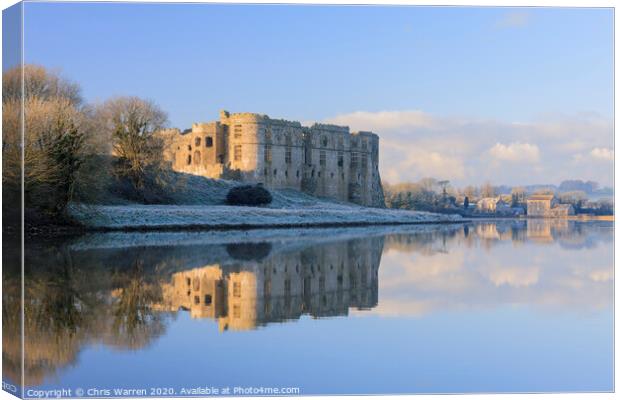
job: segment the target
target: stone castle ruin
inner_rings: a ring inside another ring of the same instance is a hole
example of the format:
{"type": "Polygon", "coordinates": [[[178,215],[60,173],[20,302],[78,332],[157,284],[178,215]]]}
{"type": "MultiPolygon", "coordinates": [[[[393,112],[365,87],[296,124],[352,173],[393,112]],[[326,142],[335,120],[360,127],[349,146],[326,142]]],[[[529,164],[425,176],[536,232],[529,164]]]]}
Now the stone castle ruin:
{"type": "Polygon", "coordinates": [[[176,129],[166,131],[170,138],[166,156],[175,171],[217,179],[228,179],[251,183],[261,183],[270,189],[293,188],[315,196],[351,202],[366,206],[381,207],[385,206],[378,166],[379,158],[379,137],[371,132],[350,132],[348,127],[316,123],[309,127],[302,126],[300,122],[271,118],[266,115],[251,113],[231,113],[221,110],[220,121],[193,124],[191,129],[182,132],[176,129]]]}

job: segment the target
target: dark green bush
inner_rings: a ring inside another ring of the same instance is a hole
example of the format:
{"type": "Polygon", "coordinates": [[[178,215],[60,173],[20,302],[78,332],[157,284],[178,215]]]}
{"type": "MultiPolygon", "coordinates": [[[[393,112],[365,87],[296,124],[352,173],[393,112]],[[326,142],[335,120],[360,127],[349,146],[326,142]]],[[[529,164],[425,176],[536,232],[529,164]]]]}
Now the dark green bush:
{"type": "Polygon", "coordinates": [[[271,203],[272,199],[270,192],[260,185],[252,186],[254,185],[244,185],[242,186],[237,186],[230,189],[226,198],[227,204],[234,205],[247,205],[251,206],[262,205],[271,203]]]}

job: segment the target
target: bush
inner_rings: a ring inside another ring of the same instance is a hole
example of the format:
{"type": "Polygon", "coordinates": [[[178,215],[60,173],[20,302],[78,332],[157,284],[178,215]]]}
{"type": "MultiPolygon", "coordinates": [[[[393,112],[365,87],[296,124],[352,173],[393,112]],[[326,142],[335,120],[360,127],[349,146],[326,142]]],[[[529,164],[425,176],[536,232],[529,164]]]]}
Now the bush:
{"type": "Polygon", "coordinates": [[[267,204],[271,203],[272,199],[270,192],[260,185],[253,186],[251,185],[244,185],[231,188],[228,193],[226,199],[227,203],[231,205],[246,205],[253,206],[267,204]]]}

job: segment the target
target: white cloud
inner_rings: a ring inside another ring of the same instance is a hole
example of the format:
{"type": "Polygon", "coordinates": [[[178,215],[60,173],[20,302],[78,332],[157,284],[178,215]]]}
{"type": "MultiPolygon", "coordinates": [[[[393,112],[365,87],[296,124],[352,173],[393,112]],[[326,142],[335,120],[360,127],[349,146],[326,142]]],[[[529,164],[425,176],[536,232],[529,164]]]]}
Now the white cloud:
{"type": "Polygon", "coordinates": [[[590,154],[593,158],[606,161],[613,161],[614,157],[614,152],[612,149],[606,148],[598,147],[591,150],[590,154]]]}
{"type": "Polygon", "coordinates": [[[613,125],[611,121],[592,113],[573,115],[554,114],[541,116],[530,122],[513,122],[449,117],[430,114],[420,110],[395,110],[378,112],[360,111],[335,116],[324,121],[349,126],[352,131],[369,130],[378,133],[380,137],[380,170],[384,181],[391,183],[418,180],[425,177],[432,177],[450,180],[452,184],[459,186],[489,182],[496,184],[510,184],[558,183],[566,179],[596,180],[603,186],[612,185],[612,169],[609,164],[600,160],[613,154],[613,125]],[[521,162],[518,168],[506,168],[510,163],[521,162]],[[590,149],[598,149],[592,155],[590,149]]]}
{"type": "Polygon", "coordinates": [[[353,130],[378,130],[390,130],[402,128],[415,128],[417,127],[432,128],[436,123],[431,115],[418,110],[411,110],[409,111],[387,111],[371,112],[359,111],[334,117],[328,120],[328,122],[341,125],[348,125],[353,130]]]}
{"type": "Polygon", "coordinates": [[[540,152],[538,146],[534,144],[515,142],[508,145],[497,143],[488,151],[490,155],[498,160],[516,162],[536,162],[539,160],[540,152]]]}

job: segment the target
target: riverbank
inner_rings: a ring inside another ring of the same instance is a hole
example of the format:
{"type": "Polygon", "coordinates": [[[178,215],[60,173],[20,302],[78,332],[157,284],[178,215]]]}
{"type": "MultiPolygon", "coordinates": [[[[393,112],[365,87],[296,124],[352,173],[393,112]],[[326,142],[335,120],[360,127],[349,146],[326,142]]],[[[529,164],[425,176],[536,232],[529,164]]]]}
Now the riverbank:
{"type": "Polygon", "coordinates": [[[231,206],[151,205],[96,206],[73,205],[70,209],[71,216],[85,226],[87,230],[110,231],[195,230],[202,229],[253,229],[273,227],[279,228],[360,226],[371,225],[395,225],[466,222],[466,220],[457,215],[445,215],[414,211],[372,208],[345,204],[330,204],[322,203],[316,206],[279,208],[231,206]]]}

